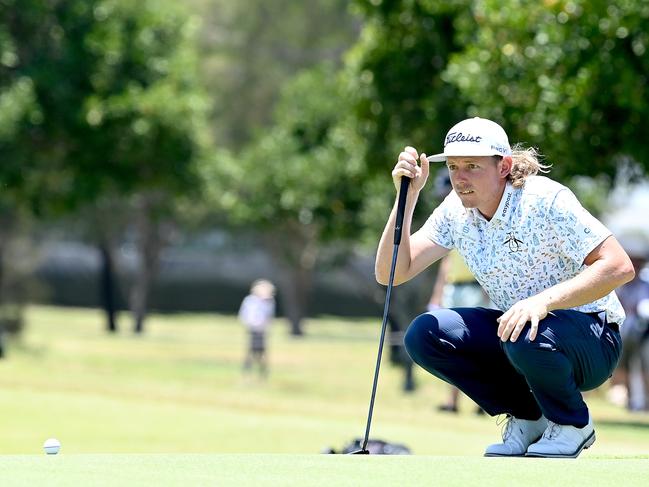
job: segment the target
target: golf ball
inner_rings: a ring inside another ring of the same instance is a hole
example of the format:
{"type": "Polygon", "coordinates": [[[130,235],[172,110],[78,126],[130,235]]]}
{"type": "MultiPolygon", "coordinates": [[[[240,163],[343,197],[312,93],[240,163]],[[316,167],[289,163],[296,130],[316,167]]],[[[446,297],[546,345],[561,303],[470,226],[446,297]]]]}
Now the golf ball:
{"type": "Polygon", "coordinates": [[[58,439],[53,438],[49,438],[51,439],[48,439],[44,442],[43,447],[45,451],[48,455],[53,455],[58,453],[60,449],[61,445],[61,444],[58,439]]]}

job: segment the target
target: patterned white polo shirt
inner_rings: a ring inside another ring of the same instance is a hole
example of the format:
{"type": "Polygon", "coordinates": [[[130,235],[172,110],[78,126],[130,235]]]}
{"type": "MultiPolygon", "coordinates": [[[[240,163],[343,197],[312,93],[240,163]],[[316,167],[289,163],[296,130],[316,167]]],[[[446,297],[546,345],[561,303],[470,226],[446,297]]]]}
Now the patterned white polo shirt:
{"type": "MultiPolygon", "coordinates": [[[[505,311],[517,302],[573,277],[587,267],[582,263],[587,255],[612,233],[586,210],[568,188],[546,177],[532,176],[527,179],[523,188],[515,189],[508,183],[495,214],[489,222],[475,209],[465,209],[455,191],[451,192],[429,218],[422,229],[432,241],[448,249],[456,248],[463,257],[477,280],[498,308],[505,311]]],[[[626,316],[615,293],[611,291],[607,296],[588,304],[573,308],[583,312],[595,312],[606,311],[608,322],[621,324],[626,316]]]]}

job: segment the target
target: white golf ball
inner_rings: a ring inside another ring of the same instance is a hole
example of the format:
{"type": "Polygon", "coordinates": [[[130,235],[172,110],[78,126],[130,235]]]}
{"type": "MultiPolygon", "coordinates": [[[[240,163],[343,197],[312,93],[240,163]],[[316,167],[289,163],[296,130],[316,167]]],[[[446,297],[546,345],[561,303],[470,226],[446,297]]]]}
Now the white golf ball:
{"type": "Polygon", "coordinates": [[[43,445],[45,452],[49,455],[57,454],[60,450],[61,444],[58,440],[54,438],[50,438],[45,441],[43,445]]]}

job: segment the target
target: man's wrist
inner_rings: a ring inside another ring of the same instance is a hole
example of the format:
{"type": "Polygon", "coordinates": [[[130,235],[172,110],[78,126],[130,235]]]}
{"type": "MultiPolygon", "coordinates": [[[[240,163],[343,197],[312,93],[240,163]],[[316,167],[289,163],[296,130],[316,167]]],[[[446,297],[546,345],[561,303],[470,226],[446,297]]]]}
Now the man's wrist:
{"type": "Polygon", "coordinates": [[[555,299],[554,300],[555,293],[546,291],[538,294],[537,297],[543,303],[547,310],[549,312],[557,309],[555,299]]]}

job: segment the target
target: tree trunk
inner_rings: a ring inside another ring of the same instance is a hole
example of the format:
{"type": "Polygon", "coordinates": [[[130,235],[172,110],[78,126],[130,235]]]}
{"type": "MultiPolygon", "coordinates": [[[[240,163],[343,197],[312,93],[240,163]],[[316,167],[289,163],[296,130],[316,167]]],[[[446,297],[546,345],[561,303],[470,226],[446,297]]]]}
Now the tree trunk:
{"type": "Polygon", "coordinates": [[[281,280],[279,284],[283,307],[288,321],[290,325],[290,334],[294,336],[302,336],[304,332],[302,325],[303,320],[306,316],[308,307],[308,303],[312,287],[313,274],[312,269],[289,268],[285,268],[281,276],[281,280]]]}
{"type": "Polygon", "coordinates": [[[128,215],[133,213],[127,202],[123,198],[110,194],[105,194],[98,200],[87,206],[82,214],[82,219],[86,224],[87,237],[95,244],[99,253],[100,265],[98,280],[98,294],[99,302],[105,312],[106,322],[105,326],[108,333],[114,333],[118,332],[117,310],[120,293],[118,275],[118,264],[115,254],[116,242],[127,226],[128,215]]]}
{"type": "Polygon", "coordinates": [[[279,296],[283,310],[290,325],[290,334],[294,336],[302,336],[304,332],[302,324],[307,314],[309,300],[313,284],[313,275],[318,252],[316,239],[315,238],[317,229],[294,222],[279,231],[265,236],[265,242],[279,272],[279,296]]]}
{"type": "Polygon", "coordinates": [[[118,331],[116,319],[116,282],[114,268],[114,262],[112,250],[110,243],[105,240],[98,244],[101,261],[100,288],[100,301],[103,305],[106,316],[107,331],[110,333],[115,333],[118,331]]]}
{"type": "Polygon", "coordinates": [[[157,268],[160,246],[160,238],[158,221],[154,214],[156,203],[158,199],[157,195],[147,194],[141,196],[136,203],[136,211],[137,252],[138,256],[136,271],[134,277],[130,297],[130,302],[134,323],[134,333],[141,334],[144,330],[144,323],[148,309],[148,302],[151,285],[157,268]]]}

